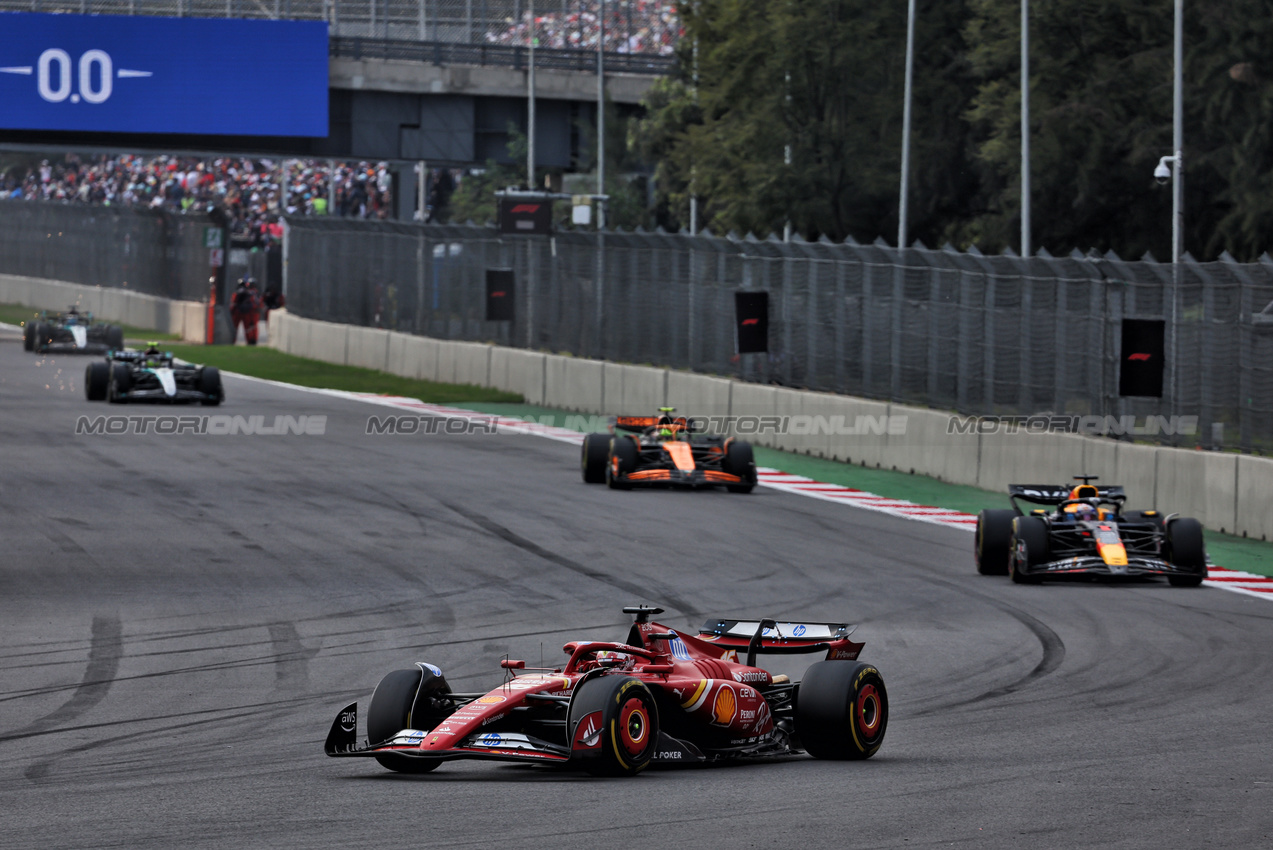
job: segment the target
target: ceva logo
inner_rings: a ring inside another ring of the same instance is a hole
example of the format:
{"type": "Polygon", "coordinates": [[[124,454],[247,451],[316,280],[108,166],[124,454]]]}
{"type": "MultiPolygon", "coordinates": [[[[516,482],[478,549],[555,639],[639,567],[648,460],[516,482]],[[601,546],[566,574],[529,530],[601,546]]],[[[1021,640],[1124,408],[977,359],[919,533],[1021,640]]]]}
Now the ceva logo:
{"type": "Polygon", "coordinates": [[[79,57],[77,64],[78,74],[74,76],[71,55],[59,48],[49,48],[41,54],[35,66],[16,66],[0,67],[0,73],[30,76],[35,76],[37,91],[42,99],[53,104],[63,102],[97,104],[105,103],[113,92],[114,80],[152,77],[154,72],[128,69],[115,69],[111,56],[103,50],[97,49],[88,50],[79,57]]]}

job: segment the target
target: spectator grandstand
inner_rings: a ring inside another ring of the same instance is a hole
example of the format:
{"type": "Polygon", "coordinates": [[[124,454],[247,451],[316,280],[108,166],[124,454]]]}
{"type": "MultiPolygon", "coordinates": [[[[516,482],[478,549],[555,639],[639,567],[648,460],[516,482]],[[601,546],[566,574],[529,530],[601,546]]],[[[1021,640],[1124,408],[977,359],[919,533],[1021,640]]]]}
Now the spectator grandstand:
{"type": "MultiPolygon", "coordinates": [[[[528,0],[4,0],[2,0],[0,10],[55,13],[285,19],[327,21],[335,38],[368,38],[470,44],[525,45],[529,25],[528,0]]],[[[673,0],[606,0],[605,48],[608,52],[638,54],[670,54],[681,31],[673,0]]],[[[558,49],[597,49],[600,0],[539,0],[535,1],[537,46],[558,49]]]]}
{"type": "Polygon", "coordinates": [[[252,159],[235,157],[208,158],[130,155],[87,157],[68,154],[61,160],[46,160],[25,170],[11,169],[0,177],[0,198],[159,208],[175,211],[204,211],[218,207],[229,217],[233,235],[265,240],[277,229],[277,218],[286,215],[335,215],[359,218],[386,218],[390,216],[392,179],[387,163],[329,163],[325,161],[252,159]]]}

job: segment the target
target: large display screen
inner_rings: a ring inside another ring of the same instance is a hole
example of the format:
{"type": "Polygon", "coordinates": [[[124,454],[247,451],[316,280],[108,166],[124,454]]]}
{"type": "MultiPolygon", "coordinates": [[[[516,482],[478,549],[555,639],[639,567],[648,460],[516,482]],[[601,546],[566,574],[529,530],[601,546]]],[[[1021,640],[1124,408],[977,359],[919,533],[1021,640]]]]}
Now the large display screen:
{"type": "Polygon", "coordinates": [[[0,129],[147,133],[327,137],[328,133],[328,34],[325,22],[0,13],[0,129]]]}

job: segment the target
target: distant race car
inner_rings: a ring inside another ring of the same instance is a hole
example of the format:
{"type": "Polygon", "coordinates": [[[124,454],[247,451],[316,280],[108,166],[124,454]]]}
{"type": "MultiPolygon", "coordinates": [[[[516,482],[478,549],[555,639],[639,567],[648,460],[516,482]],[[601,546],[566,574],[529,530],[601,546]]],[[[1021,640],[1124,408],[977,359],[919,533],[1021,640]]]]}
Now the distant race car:
{"type": "Polygon", "coordinates": [[[730,492],[750,493],[756,485],[757,475],[751,444],[734,438],[694,433],[685,417],[673,417],[674,408],[661,408],[658,416],[645,417],[617,416],[610,433],[594,433],[584,437],[581,462],[583,480],[587,483],[606,483],[613,489],[629,489],[636,485],[664,485],[696,487],[725,486],[730,492]]]}
{"type": "Polygon", "coordinates": [[[104,361],[90,363],[86,370],[85,381],[86,397],[91,401],[108,400],[113,403],[147,402],[170,403],[199,403],[210,406],[220,405],[225,396],[219,372],[216,367],[177,363],[170,352],[161,351],[152,342],[146,351],[126,350],[111,351],[104,361]]]}
{"type": "Polygon", "coordinates": [[[440,668],[426,662],[387,674],[373,692],[366,720],[367,743],[358,744],[358,704],[352,702],[339,712],[326,739],[325,752],[333,757],[374,757],[383,767],[402,773],[425,773],[452,759],[487,759],[565,765],[600,775],[634,775],[650,764],[692,764],[739,759],[786,756],[803,751],[822,759],[866,759],[877,753],[887,728],[888,700],[882,676],[874,666],[856,661],[864,644],[851,642],[848,624],[776,623],[772,620],[711,620],[694,636],[648,621],[663,609],[630,606],[623,611],[636,616],[625,642],[570,641],[563,648],[569,660],[560,668],[527,669],[523,660],[504,660],[505,682],[486,693],[452,693],[440,668]],[[756,653],[816,653],[826,656],[808,667],[799,683],[756,667],[756,653]]]}
{"type": "Polygon", "coordinates": [[[1121,486],[1097,487],[1091,483],[1097,476],[1075,476],[1081,485],[1008,485],[1012,510],[982,510],[976,526],[975,555],[978,572],[984,575],[1009,575],[1015,583],[1036,583],[1043,579],[1083,575],[1106,576],[1166,576],[1172,586],[1196,587],[1208,576],[1202,526],[1197,520],[1153,511],[1123,511],[1126,496],[1121,486]],[[1032,509],[1028,516],[1017,504],[1017,499],[1053,509],[1032,509]]]}
{"type": "Polygon", "coordinates": [[[113,349],[122,349],[124,344],[123,332],[120,327],[95,321],[92,312],[81,313],[72,305],[65,313],[45,311],[24,325],[24,349],[38,353],[71,353],[104,354],[113,349]]]}

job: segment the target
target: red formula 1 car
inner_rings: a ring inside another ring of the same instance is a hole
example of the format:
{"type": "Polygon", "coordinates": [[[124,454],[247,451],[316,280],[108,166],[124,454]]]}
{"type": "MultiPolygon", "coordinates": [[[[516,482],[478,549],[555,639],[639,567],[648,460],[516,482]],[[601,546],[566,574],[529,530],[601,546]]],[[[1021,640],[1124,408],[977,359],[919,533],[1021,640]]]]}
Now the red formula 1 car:
{"type": "Polygon", "coordinates": [[[673,416],[674,408],[659,408],[659,416],[616,416],[610,433],[586,434],[582,447],[581,466],[583,480],[587,483],[606,483],[613,489],[628,489],[641,485],[690,487],[694,488],[724,486],[731,492],[750,493],[758,482],[751,444],[734,438],[700,433],[693,430],[691,419],[673,416]]]}
{"type": "Polygon", "coordinates": [[[636,617],[625,642],[571,641],[563,647],[569,659],[562,668],[528,670],[523,661],[503,660],[508,678],[487,693],[452,693],[440,668],[424,662],[387,674],[375,689],[366,717],[367,744],[358,746],[356,701],[342,709],[331,726],[324,750],[333,757],[374,757],[384,768],[405,773],[424,773],[448,760],[466,758],[546,763],[581,768],[596,775],[634,775],[652,763],[703,763],[728,759],[784,756],[803,751],[822,759],[866,759],[877,753],[887,727],[888,699],[883,680],[876,667],[856,660],[864,644],[852,642],[847,624],[776,623],[772,620],[709,620],[697,635],[683,634],[648,620],[662,608],[624,608],[636,617]],[[825,659],[811,664],[798,684],[756,666],[756,654],[825,653],[825,659]]]}

